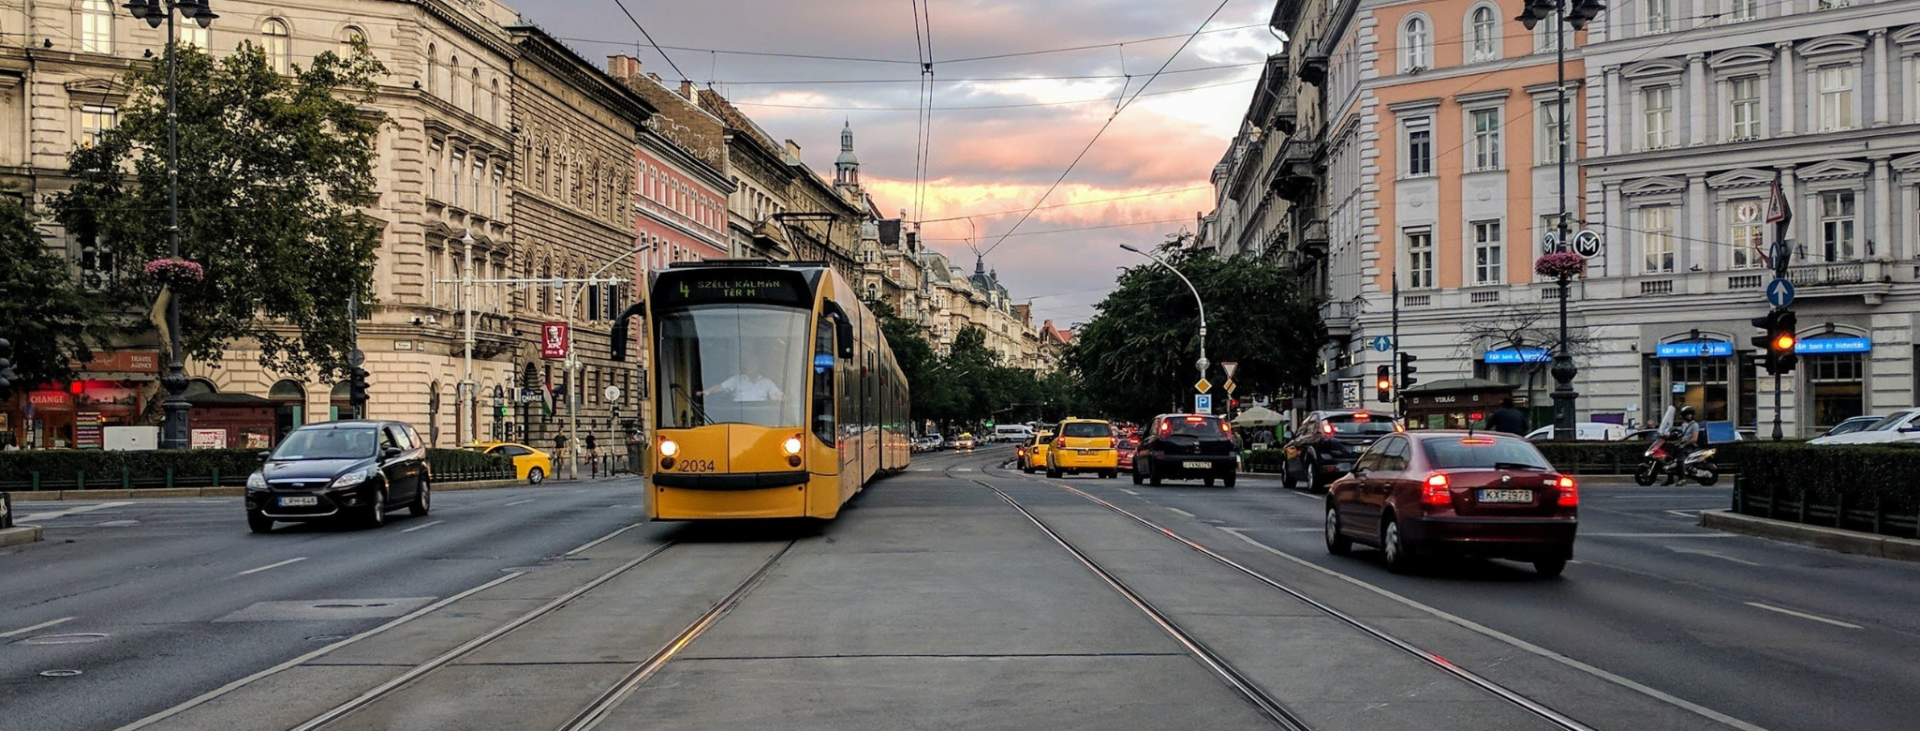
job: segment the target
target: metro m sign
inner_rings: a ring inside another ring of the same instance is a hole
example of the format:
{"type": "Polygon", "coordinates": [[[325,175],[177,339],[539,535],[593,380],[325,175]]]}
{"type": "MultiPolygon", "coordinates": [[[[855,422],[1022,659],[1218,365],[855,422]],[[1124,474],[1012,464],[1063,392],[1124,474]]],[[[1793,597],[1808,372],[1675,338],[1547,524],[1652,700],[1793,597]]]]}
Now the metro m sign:
{"type": "Polygon", "coordinates": [[[570,346],[570,335],[568,322],[544,322],[541,326],[540,350],[542,359],[563,359],[567,357],[570,346]]]}

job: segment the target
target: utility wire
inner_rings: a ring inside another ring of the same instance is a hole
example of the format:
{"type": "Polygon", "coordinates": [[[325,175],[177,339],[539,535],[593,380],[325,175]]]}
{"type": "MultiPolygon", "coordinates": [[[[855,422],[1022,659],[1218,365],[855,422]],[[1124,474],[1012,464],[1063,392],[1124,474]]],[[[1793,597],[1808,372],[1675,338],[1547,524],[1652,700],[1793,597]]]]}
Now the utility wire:
{"type": "Polygon", "coordinates": [[[660,54],[681,79],[691,78],[680,69],[652,37],[644,27],[624,4],[623,0],[614,0],[615,3],[643,35],[656,52],[660,54]]]}

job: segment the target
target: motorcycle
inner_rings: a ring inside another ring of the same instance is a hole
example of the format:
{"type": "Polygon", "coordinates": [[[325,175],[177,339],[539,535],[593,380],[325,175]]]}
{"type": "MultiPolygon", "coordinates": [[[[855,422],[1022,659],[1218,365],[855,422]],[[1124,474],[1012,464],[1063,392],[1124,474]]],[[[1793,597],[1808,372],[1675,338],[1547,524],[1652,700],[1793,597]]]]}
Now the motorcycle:
{"type": "MultiPolygon", "coordinates": [[[[1675,475],[1676,471],[1672,462],[1674,457],[1673,450],[1668,447],[1668,438],[1663,436],[1655,440],[1644,453],[1645,460],[1634,476],[1637,484],[1641,486],[1651,486],[1663,475],[1675,475]]],[[[1710,461],[1717,453],[1717,448],[1710,447],[1693,451],[1682,460],[1677,472],[1679,479],[1693,481],[1703,486],[1710,486],[1717,482],[1719,468],[1710,461]]]]}

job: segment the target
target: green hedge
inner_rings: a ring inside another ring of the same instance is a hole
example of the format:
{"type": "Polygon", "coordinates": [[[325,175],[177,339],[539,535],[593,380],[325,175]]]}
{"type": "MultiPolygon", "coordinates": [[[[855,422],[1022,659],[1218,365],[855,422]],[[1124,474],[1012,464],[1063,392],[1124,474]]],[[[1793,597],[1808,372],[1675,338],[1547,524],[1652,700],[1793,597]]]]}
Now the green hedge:
{"type": "MultiPolygon", "coordinates": [[[[1641,441],[1602,442],[1542,441],[1534,444],[1555,468],[1575,474],[1598,475],[1622,475],[1634,473],[1643,462],[1644,454],[1650,443],[1641,441]]],[[[1746,455],[1757,445],[1805,445],[1804,441],[1793,440],[1780,442],[1750,441],[1722,443],[1714,445],[1719,451],[1713,459],[1721,474],[1732,474],[1745,470],[1746,455]]]]}
{"type": "MultiPolygon", "coordinates": [[[[260,450],[232,449],[202,449],[181,451],[37,450],[0,453],[0,489],[15,491],[239,486],[261,465],[260,450]]],[[[443,482],[492,479],[511,479],[515,474],[510,459],[465,450],[428,449],[429,464],[435,479],[443,482]]]]}
{"type": "Polygon", "coordinates": [[[1912,478],[1920,473],[1920,445],[1860,445],[1810,446],[1803,444],[1744,443],[1740,448],[1746,471],[1736,479],[1732,510],[1748,515],[1911,538],[1920,523],[1920,488],[1912,478]]]}

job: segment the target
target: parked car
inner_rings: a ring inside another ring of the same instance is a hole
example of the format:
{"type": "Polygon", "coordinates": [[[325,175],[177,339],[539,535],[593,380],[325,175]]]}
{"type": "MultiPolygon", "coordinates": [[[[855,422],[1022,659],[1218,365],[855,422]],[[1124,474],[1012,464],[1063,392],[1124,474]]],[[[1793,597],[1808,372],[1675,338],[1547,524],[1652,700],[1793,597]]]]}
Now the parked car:
{"type": "Polygon", "coordinates": [[[1146,482],[1158,487],[1164,479],[1200,479],[1209,487],[1218,480],[1231,489],[1236,483],[1238,461],[1231,428],[1221,417],[1195,414],[1167,414],[1156,417],[1149,425],[1134,455],[1132,479],[1136,485],[1146,482]]]}
{"type": "Polygon", "coordinates": [[[1024,445],[1018,452],[1021,461],[1020,466],[1022,471],[1029,474],[1045,468],[1047,461],[1047,453],[1050,449],[1054,434],[1050,431],[1037,431],[1029,442],[1024,445]]]}
{"type": "Polygon", "coordinates": [[[1842,421],[1823,433],[1820,437],[1838,436],[1862,431],[1879,422],[1886,417],[1879,415],[1864,415],[1849,418],[1842,421]]]}
{"type": "Polygon", "coordinates": [[[387,511],[404,504],[416,518],[428,515],[431,507],[431,475],[423,442],[414,428],[402,422],[357,420],[308,425],[291,431],[266,458],[261,470],[249,476],[244,498],[248,525],[255,533],[268,533],[276,522],[301,522],[351,517],[372,528],[383,525],[387,511]]]}
{"type": "Polygon", "coordinates": [[[1834,436],[1824,436],[1811,440],[1808,444],[1817,445],[1856,444],[1879,444],[1920,440],[1920,410],[1908,410],[1896,412],[1858,431],[1834,436]]]}
{"type": "Polygon", "coordinates": [[[1046,462],[1047,477],[1057,478],[1066,473],[1094,472],[1102,478],[1110,479],[1117,476],[1118,455],[1115,450],[1118,437],[1110,422],[1102,420],[1068,418],[1060,421],[1059,432],[1047,453],[1046,462]]]}
{"type": "Polygon", "coordinates": [[[1290,490],[1304,482],[1309,490],[1317,491],[1348,472],[1362,451],[1383,436],[1406,431],[1390,414],[1365,410],[1324,410],[1311,412],[1305,416],[1284,447],[1281,474],[1283,485],[1290,490]]]}
{"type": "Polygon", "coordinates": [[[489,441],[491,442],[477,442],[466,447],[471,450],[510,458],[514,466],[516,478],[524,480],[531,484],[541,484],[546,476],[553,473],[551,454],[523,444],[489,441]]]}
{"type": "Polygon", "coordinates": [[[1578,490],[1574,478],[1558,473],[1530,442],[1507,434],[1440,430],[1391,434],[1377,441],[1357,460],[1352,473],[1333,482],[1325,502],[1324,538],[1330,554],[1345,555],[1355,542],[1383,549],[1388,569],[1405,573],[1424,556],[1457,555],[1530,561],[1542,577],[1558,576],[1571,558],[1578,521],[1578,490]]]}
{"type": "MultiPolygon", "coordinates": [[[[1594,422],[1580,422],[1575,425],[1575,441],[1619,441],[1626,438],[1627,432],[1625,425],[1594,422]]],[[[1524,436],[1529,441],[1553,440],[1555,427],[1549,424],[1534,430],[1524,436]]]]}
{"type": "Polygon", "coordinates": [[[977,447],[975,438],[969,433],[964,433],[954,440],[953,447],[956,451],[971,451],[977,447]]]}
{"type": "Polygon", "coordinates": [[[1116,448],[1117,468],[1124,471],[1132,472],[1134,468],[1135,455],[1141,441],[1138,432],[1130,432],[1121,438],[1116,448]]]}

